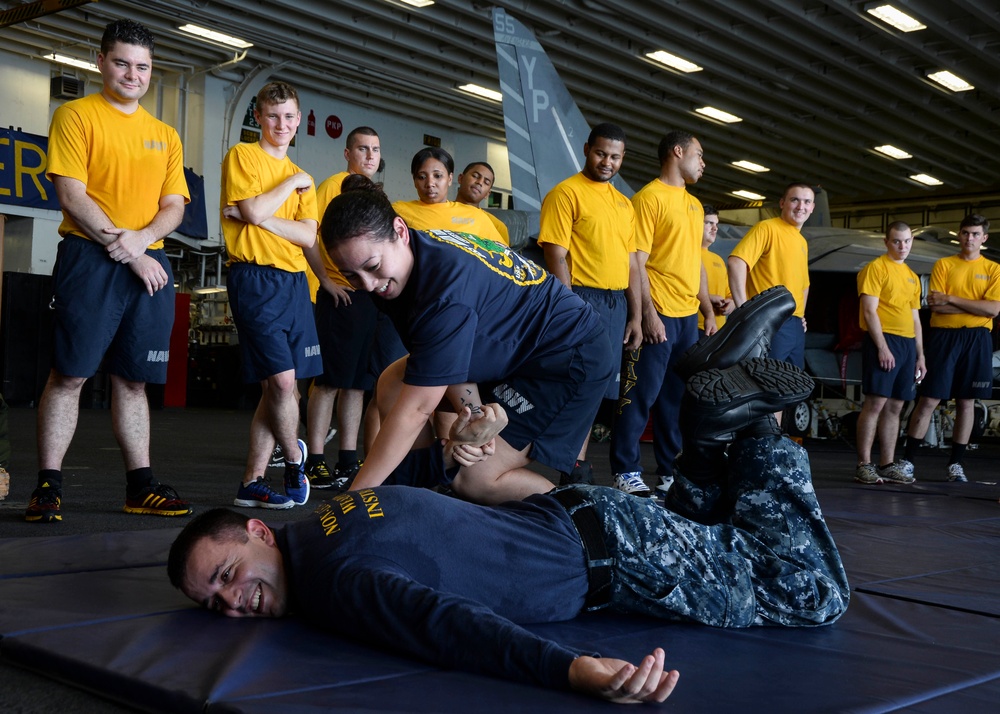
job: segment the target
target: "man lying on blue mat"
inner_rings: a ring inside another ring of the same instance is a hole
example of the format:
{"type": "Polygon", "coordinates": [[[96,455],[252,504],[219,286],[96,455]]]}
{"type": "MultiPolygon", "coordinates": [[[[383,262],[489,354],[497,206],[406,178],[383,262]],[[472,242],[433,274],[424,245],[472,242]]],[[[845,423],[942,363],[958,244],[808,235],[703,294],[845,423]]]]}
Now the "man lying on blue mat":
{"type": "MultiPolygon", "coordinates": [[[[781,437],[771,413],[808,396],[813,381],[792,365],[762,358],[785,296],[764,293],[738,312],[718,335],[700,342],[679,369],[704,366],[687,380],[684,409],[684,450],[675,465],[675,484],[667,497],[667,507],[607,487],[575,485],[494,507],[476,505],[420,488],[386,486],[346,493],[320,505],[309,519],[272,530],[262,522],[222,508],[210,511],[190,522],[172,546],[167,570],[173,584],[201,605],[233,617],[277,617],[294,612],[330,630],[451,668],[588,693],[617,702],[663,701],[677,684],[678,672],[664,670],[664,651],[658,648],[637,665],[572,649],[535,635],[517,624],[564,621],[584,611],[603,609],[723,627],[764,625],[813,626],[834,622],[848,607],[849,588],[837,549],[824,522],[812,486],[807,455],[801,447],[781,437]]],[[[399,467],[416,473],[446,467],[439,447],[415,452],[399,467]]]]}

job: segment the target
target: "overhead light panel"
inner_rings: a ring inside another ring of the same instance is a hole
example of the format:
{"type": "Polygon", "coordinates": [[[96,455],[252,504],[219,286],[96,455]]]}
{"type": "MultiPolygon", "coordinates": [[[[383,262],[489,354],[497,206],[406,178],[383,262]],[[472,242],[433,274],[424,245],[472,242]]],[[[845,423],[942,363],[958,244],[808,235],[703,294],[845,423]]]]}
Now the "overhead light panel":
{"type": "Polygon", "coordinates": [[[905,151],[892,145],[888,144],[874,147],[874,151],[893,159],[908,159],[912,158],[912,155],[905,151]]]}
{"type": "Polygon", "coordinates": [[[747,190],[740,189],[732,192],[732,195],[749,200],[758,201],[763,201],[766,197],[757,193],[752,192],[747,190]]]}
{"type": "Polygon", "coordinates": [[[702,71],[703,67],[678,56],[662,50],[646,53],[645,57],[655,62],[676,70],[687,73],[702,71]]]}
{"type": "Polygon", "coordinates": [[[697,113],[715,120],[727,123],[734,123],[741,122],[742,118],[740,117],[710,106],[706,106],[693,110],[697,113]]]}
{"type": "Polygon", "coordinates": [[[912,180],[928,186],[938,186],[943,185],[943,182],[936,178],[927,174],[916,174],[909,177],[912,180]]]}
{"type": "Polygon", "coordinates": [[[397,0],[397,2],[414,7],[418,8],[422,8],[427,7],[434,4],[434,0],[397,0]]]}
{"type": "Polygon", "coordinates": [[[942,70],[926,74],[927,78],[954,92],[968,91],[974,89],[974,86],[970,84],[960,77],[947,70],[942,70]]]}
{"type": "Polygon", "coordinates": [[[187,24],[177,28],[181,31],[199,37],[199,38],[222,44],[239,49],[247,49],[254,46],[253,44],[242,39],[206,28],[191,24],[187,24]]]}
{"type": "Polygon", "coordinates": [[[769,168],[753,162],[745,160],[733,161],[732,165],[739,168],[756,173],[769,172],[769,168]]]}
{"type": "Polygon", "coordinates": [[[869,14],[903,32],[911,32],[926,29],[926,25],[890,4],[873,4],[866,7],[865,11],[869,14]]]}
{"type": "Polygon", "coordinates": [[[456,87],[461,91],[469,93],[479,97],[488,99],[497,102],[502,102],[503,96],[501,92],[470,83],[456,87]]]}
{"type": "Polygon", "coordinates": [[[98,73],[99,69],[95,63],[70,56],[54,53],[50,53],[43,56],[44,59],[58,63],[93,72],[98,73]]]}

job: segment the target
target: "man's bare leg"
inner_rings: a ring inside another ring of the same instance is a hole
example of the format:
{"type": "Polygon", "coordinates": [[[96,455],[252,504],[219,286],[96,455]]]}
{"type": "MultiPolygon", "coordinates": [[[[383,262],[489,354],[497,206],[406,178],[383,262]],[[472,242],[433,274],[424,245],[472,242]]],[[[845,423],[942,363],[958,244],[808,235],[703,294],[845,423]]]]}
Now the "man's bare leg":
{"type": "Polygon", "coordinates": [[[463,498],[486,505],[494,505],[509,500],[521,500],[532,494],[545,493],[553,488],[553,484],[545,477],[525,467],[532,462],[528,455],[531,445],[518,452],[499,436],[496,440],[495,453],[484,461],[461,468],[452,485],[456,493],[463,498]]]}
{"type": "Polygon", "coordinates": [[[64,376],[52,370],[40,401],[37,417],[37,441],[39,470],[61,470],[63,460],[74,435],[78,419],[80,394],[86,379],[82,378],[64,376]]]}
{"type": "Polygon", "coordinates": [[[877,432],[879,432],[879,419],[887,400],[885,396],[875,395],[865,395],[862,410],[859,416],[857,426],[857,449],[858,465],[871,463],[871,453],[877,432]]]}
{"type": "Polygon", "coordinates": [[[124,459],[126,471],[150,466],[150,419],[148,401],[145,389],[145,383],[130,381],[116,375],[111,375],[111,405],[113,429],[124,459]]]}
{"type": "Polygon", "coordinates": [[[882,465],[893,463],[895,459],[895,451],[900,431],[900,417],[904,401],[897,399],[888,399],[878,424],[878,434],[880,449],[880,460],[882,465]]]}

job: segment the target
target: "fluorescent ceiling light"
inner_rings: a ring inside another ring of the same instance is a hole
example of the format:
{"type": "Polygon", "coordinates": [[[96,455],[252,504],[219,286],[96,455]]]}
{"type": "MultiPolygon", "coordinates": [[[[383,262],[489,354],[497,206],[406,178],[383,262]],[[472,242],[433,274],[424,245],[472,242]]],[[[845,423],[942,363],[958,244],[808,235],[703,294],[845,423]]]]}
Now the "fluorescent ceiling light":
{"type": "Polygon", "coordinates": [[[936,178],[927,174],[916,174],[909,177],[912,180],[928,186],[936,186],[943,185],[943,182],[936,178]]]}
{"type": "Polygon", "coordinates": [[[646,57],[662,65],[687,73],[702,71],[703,67],[678,56],[662,50],[646,53],[646,57]]]}
{"type": "Polygon", "coordinates": [[[484,98],[497,102],[502,102],[503,96],[500,92],[477,85],[469,83],[457,87],[459,90],[484,98]]]}
{"type": "Polygon", "coordinates": [[[733,161],[732,165],[742,169],[756,173],[767,172],[771,169],[756,163],[745,160],[733,161]]]}
{"type": "Polygon", "coordinates": [[[100,69],[92,62],[65,55],[54,53],[50,53],[43,56],[44,59],[97,73],[100,69]]]}
{"type": "Polygon", "coordinates": [[[734,123],[742,121],[742,118],[737,116],[710,106],[706,106],[693,110],[697,113],[725,123],[734,123]]]}
{"type": "Polygon", "coordinates": [[[910,16],[893,6],[888,4],[883,4],[879,5],[871,5],[865,8],[866,12],[888,24],[903,32],[911,32],[926,29],[926,25],[922,24],[919,20],[910,16]]]}
{"type": "Polygon", "coordinates": [[[892,145],[888,144],[874,147],[874,151],[894,159],[907,159],[912,158],[912,155],[907,152],[892,145]]]}
{"type": "Polygon", "coordinates": [[[927,78],[937,83],[954,92],[967,91],[975,87],[948,70],[943,70],[939,71],[927,74],[927,78]]]}
{"type": "Polygon", "coordinates": [[[413,7],[420,8],[427,7],[434,4],[434,0],[399,0],[397,1],[413,7]]]}
{"type": "Polygon", "coordinates": [[[765,199],[766,197],[762,195],[746,190],[741,189],[732,192],[732,195],[749,200],[760,201],[765,199]]]}
{"type": "Polygon", "coordinates": [[[181,31],[214,42],[241,49],[247,49],[254,46],[253,44],[242,39],[209,29],[191,24],[187,24],[177,28],[181,31]]]}

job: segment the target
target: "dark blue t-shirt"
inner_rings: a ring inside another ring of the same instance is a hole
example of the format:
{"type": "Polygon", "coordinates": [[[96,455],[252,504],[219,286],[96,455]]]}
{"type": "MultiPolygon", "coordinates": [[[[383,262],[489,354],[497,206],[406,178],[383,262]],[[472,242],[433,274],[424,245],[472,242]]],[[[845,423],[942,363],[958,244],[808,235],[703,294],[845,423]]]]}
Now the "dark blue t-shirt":
{"type": "Polygon", "coordinates": [[[581,343],[601,325],[598,317],[588,305],[542,268],[504,246],[472,235],[445,231],[409,231],[415,262],[406,286],[399,296],[389,301],[374,297],[377,306],[391,317],[409,354],[404,382],[416,386],[435,386],[498,380],[524,373],[540,378],[537,360],[581,343]]]}
{"type": "Polygon", "coordinates": [[[306,521],[292,523],[277,531],[278,544],[284,556],[294,610],[315,622],[359,640],[402,651],[438,665],[565,688],[569,665],[577,653],[515,625],[570,620],[582,610],[588,587],[587,565],[581,540],[564,508],[551,497],[543,494],[489,509],[425,490],[395,485],[344,493],[320,505],[306,521]],[[419,524],[436,523],[438,536],[431,539],[419,524]]]}

